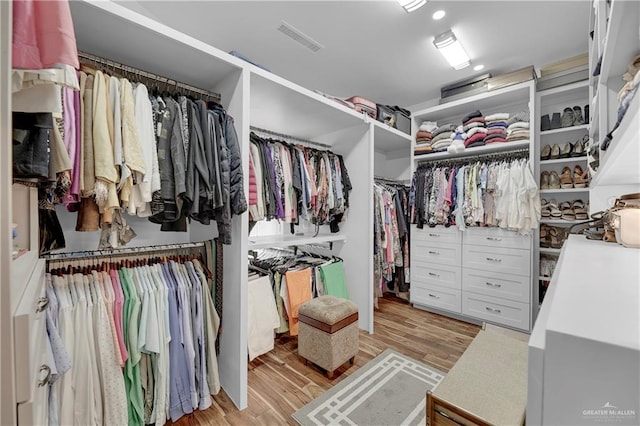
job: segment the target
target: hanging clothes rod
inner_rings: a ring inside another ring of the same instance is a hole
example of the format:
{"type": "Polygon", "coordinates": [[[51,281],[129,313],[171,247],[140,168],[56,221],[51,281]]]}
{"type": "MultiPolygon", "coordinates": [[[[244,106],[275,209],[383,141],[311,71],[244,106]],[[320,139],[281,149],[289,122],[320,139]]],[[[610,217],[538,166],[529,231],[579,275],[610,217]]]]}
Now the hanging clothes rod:
{"type": "Polygon", "coordinates": [[[462,164],[484,160],[502,160],[510,158],[523,158],[529,156],[529,148],[520,148],[518,149],[491,153],[477,154],[470,153],[467,155],[451,158],[443,158],[431,160],[425,159],[418,162],[418,166],[433,166],[441,164],[446,164],[450,165],[455,164],[462,164]]]}
{"type": "Polygon", "coordinates": [[[165,77],[143,70],[105,58],[100,57],[89,53],[78,51],[78,57],[97,65],[102,65],[107,69],[117,69],[126,73],[133,74],[142,78],[155,81],[163,84],[169,87],[179,88],[189,92],[203,96],[219,103],[221,99],[220,94],[196,87],[189,84],[180,82],[176,80],[165,77]]]}
{"type": "Polygon", "coordinates": [[[253,126],[249,126],[252,131],[260,133],[285,139],[289,139],[304,143],[305,144],[315,145],[323,148],[329,150],[331,149],[331,146],[329,145],[293,136],[280,133],[265,129],[253,126]]]}
{"type": "Polygon", "coordinates": [[[63,260],[76,260],[80,259],[104,256],[118,256],[135,255],[145,253],[153,253],[174,250],[197,248],[203,248],[206,244],[203,242],[197,242],[193,243],[168,244],[160,245],[156,245],[105,250],[79,251],[49,254],[42,257],[48,261],[63,260]]]}

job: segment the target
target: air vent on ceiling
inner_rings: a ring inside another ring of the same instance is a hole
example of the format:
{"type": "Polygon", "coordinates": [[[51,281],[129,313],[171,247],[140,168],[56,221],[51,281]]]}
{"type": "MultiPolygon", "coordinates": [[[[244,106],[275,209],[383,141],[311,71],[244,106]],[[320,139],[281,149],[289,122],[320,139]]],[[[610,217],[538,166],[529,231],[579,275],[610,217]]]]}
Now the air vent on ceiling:
{"type": "Polygon", "coordinates": [[[324,46],[294,27],[288,23],[284,21],[282,21],[277,29],[281,32],[295,41],[301,44],[310,50],[316,52],[325,47],[324,46]]]}

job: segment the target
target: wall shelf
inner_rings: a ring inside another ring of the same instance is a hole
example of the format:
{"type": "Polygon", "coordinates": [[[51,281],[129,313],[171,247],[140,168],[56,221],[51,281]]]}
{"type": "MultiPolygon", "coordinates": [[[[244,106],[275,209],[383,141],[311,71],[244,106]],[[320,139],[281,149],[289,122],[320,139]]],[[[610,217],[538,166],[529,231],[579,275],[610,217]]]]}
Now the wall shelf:
{"type": "Polygon", "coordinates": [[[549,224],[568,225],[572,225],[584,222],[585,221],[579,220],[572,220],[552,219],[542,219],[541,218],[540,223],[545,224],[549,224]]]}
{"type": "Polygon", "coordinates": [[[553,254],[559,255],[560,254],[562,249],[546,248],[540,247],[539,249],[540,253],[553,254]]]}
{"type": "Polygon", "coordinates": [[[573,162],[586,162],[587,160],[587,156],[582,156],[578,157],[574,157],[562,158],[546,160],[542,160],[540,161],[540,165],[561,164],[573,162]]]}
{"type": "Polygon", "coordinates": [[[588,187],[586,188],[581,188],[559,189],[543,189],[539,191],[541,194],[545,194],[549,193],[553,194],[574,193],[586,193],[590,192],[588,187]]]}
{"type": "Polygon", "coordinates": [[[580,131],[586,130],[590,129],[588,124],[584,124],[584,125],[573,126],[543,131],[540,132],[540,135],[543,136],[558,134],[575,132],[580,131]]]}
{"type": "Polygon", "coordinates": [[[609,78],[621,78],[622,74],[627,71],[627,65],[634,55],[638,54],[638,22],[640,18],[638,12],[637,2],[633,1],[624,1],[618,0],[612,2],[610,11],[607,31],[605,40],[600,77],[600,80],[606,84],[609,78]]]}
{"type": "Polygon", "coordinates": [[[299,236],[295,235],[278,235],[254,237],[249,237],[248,246],[249,250],[265,249],[275,247],[285,247],[315,244],[323,244],[346,241],[346,236],[341,234],[322,234],[315,237],[308,235],[299,236]]]}

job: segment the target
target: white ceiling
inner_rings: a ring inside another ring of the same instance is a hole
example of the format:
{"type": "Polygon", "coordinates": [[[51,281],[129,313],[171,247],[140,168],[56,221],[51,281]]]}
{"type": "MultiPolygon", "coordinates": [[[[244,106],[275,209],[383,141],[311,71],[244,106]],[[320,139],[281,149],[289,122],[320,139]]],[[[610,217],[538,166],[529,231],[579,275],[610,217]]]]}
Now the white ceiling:
{"type": "Polygon", "coordinates": [[[236,50],[277,74],[310,89],[342,97],[360,95],[379,103],[408,106],[439,98],[441,86],[489,71],[494,76],[530,65],[540,67],[587,51],[590,2],[586,0],[558,1],[442,1],[432,0],[416,12],[407,15],[395,0],[359,1],[134,1],[126,0],[119,3],[225,51],[236,50]],[[472,65],[485,64],[485,70],[473,71],[472,66],[458,72],[452,69],[432,45],[433,37],[448,29],[453,30],[471,57],[472,65]],[[326,47],[314,53],[276,30],[283,19],[326,47]],[[438,9],[446,10],[445,19],[433,21],[430,15],[438,9]]]}

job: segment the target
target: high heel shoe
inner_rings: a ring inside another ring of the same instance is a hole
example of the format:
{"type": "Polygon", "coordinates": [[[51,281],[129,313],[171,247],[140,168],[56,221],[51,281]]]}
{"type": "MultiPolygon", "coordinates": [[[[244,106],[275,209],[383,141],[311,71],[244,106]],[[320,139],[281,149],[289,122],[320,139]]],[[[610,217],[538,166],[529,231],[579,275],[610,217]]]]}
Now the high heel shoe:
{"type": "Polygon", "coordinates": [[[560,150],[559,158],[568,158],[570,155],[573,149],[573,145],[569,142],[568,142],[564,144],[563,145],[560,150]]]}
{"type": "Polygon", "coordinates": [[[568,166],[564,166],[562,170],[560,177],[559,175],[560,187],[563,189],[569,189],[574,187],[574,178],[573,180],[571,174],[571,170],[568,166]]]}
{"type": "Polygon", "coordinates": [[[584,156],[586,155],[585,148],[584,144],[588,141],[589,138],[587,134],[582,140],[576,141],[570,153],[571,158],[572,157],[579,157],[584,156]]]}
{"type": "Polygon", "coordinates": [[[574,168],[573,186],[576,188],[586,188],[590,181],[590,174],[588,168],[584,170],[577,164],[574,168]]]}

